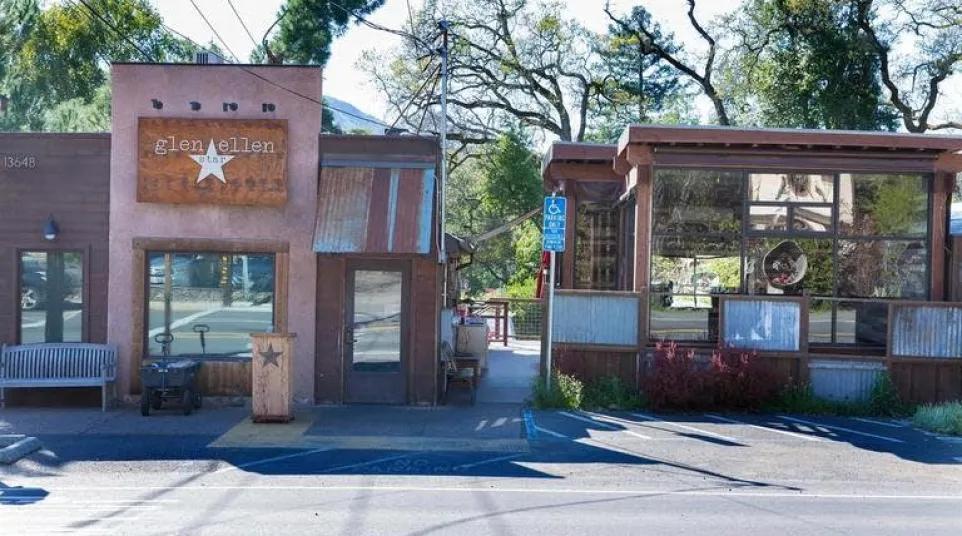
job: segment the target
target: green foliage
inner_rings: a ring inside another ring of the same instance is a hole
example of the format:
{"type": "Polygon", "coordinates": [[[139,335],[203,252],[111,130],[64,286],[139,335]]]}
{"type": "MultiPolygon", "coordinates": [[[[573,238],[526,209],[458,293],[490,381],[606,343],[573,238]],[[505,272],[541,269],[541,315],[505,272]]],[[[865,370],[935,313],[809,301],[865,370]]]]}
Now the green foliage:
{"type": "Polygon", "coordinates": [[[39,10],[36,3],[13,0],[0,0],[0,29],[12,31],[0,39],[3,54],[0,85],[0,91],[10,95],[10,109],[0,119],[0,128],[7,130],[40,130],[58,125],[81,128],[101,129],[104,108],[98,100],[109,81],[108,61],[176,61],[189,59],[193,47],[187,42],[170,36],[163,27],[160,15],[147,0],[88,0],[89,4],[118,30],[114,31],[78,3],[58,3],[39,10]]]}
{"type": "Polygon", "coordinates": [[[544,379],[540,376],[534,380],[532,389],[533,393],[533,406],[540,409],[548,408],[577,409],[582,406],[584,386],[582,382],[574,376],[555,371],[553,371],[550,390],[545,386],[544,379]]]}
{"type": "MultiPolygon", "coordinates": [[[[686,124],[698,122],[698,117],[692,106],[692,97],[685,82],[669,64],[651,52],[650,48],[640,41],[635,33],[617,24],[610,24],[607,35],[598,43],[600,62],[597,73],[603,77],[597,114],[593,119],[591,129],[585,137],[586,141],[605,143],[615,143],[626,125],[634,123],[686,124]]],[[[643,6],[635,6],[630,17],[633,22],[649,28],[657,41],[666,43],[665,48],[672,53],[677,53],[679,48],[643,6]]]]}
{"type": "MultiPolygon", "coordinates": [[[[326,106],[321,109],[322,117],[322,123],[321,132],[331,134],[343,134],[342,129],[338,126],[333,112],[326,106]]],[[[322,100],[327,103],[327,98],[322,100]]]]}
{"type": "Polygon", "coordinates": [[[922,429],[937,433],[958,435],[962,436],[962,402],[952,402],[934,405],[925,405],[918,408],[913,417],[913,423],[922,429]]]}
{"type": "Polygon", "coordinates": [[[51,132],[109,132],[111,121],[110,108],[111,102],[110,87],[106,85],[96,89],[93,99],[89,102],[82,98],[75,98],[59,103],[45,113],[43,123],[43,130],[51,132]]]}
{"type": "Polygon", "coordinates": [[[278,30],[269,47],[272,53],[286,63],[325,65],[329,57],[331,44],[334,38],[343,34],[351,22],[356,22],[356,18],[345,10],[349,10],[359,16],[366,16],[384,4],[384,0],[287,0],[278,13],[278,17],[284,16],[278,26],[278,30]]]}
{"type": "Polygon", "coordinates": [[[816,396],[810,385],[794,385],[786,388],[770,409],[773,411],[800,414],[819,415],[853,416],[900,417],[911,415],[912,407],[901,400],[896,387],[888,373],[882,373],[876,380],[867,398],[860,400],[835,401],[823,399],[816,396]]]}
{"type": "Polygon", "coordinates": [[[722,288],[740,288],[741,280],[741,259],[738,257],[725,257],[723,258],[713,259],[706,262],[704,270],[711,273],[715,273],[719,278],[719,283],[722,288]]]}
{"type": "MultiPolygon", "coordinates": [[[[484,146],[478,157],[457,168],[449,177],[447,204],[449,232],[464,237],[471,237],[499,227],[540,205],[543,194],[538,157],[528,148],[529,141],[516,128],[501,135],[496,142],[484,146]]],[[[477,296],[488,289],[499,289],[510,285],[521,288],[531,284],[540,261],[541,231],[533,219],[502,234],[479,243],[479,251],[473,257],[472,265],[461,272],[469,286],[469,294],[477,296]]],[[[533,291],[523,297],[533,297],[533,291]]]]}
{"type": "Polygon", "coordinates": [[[752,0],[742,7],[740,21],[734,24],[742,41],[728,69],[727,80],[730,93],[739,97],[743,107],[756,106],[756,121],[763,126],[871,130],[894,130],[896,123],[895,111],[887,104],[880,76],[880,58],[861,27],[857,2],[846,0],[752,0]]]}
{"type": "Polygon", "coordinates": [[[583,394],[582,407],[586,409],[607,410],[641,410],[647,408],[647,402],[641,392],[623,383],[619,377],[609,376],[600,379],[585,386],[583,394]]]}

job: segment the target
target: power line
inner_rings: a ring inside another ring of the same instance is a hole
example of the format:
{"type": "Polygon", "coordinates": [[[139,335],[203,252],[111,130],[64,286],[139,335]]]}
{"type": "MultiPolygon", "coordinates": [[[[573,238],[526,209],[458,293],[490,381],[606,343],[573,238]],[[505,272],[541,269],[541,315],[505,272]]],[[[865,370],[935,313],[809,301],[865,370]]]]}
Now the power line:
{"type": "Polygon", "coordinates": [[[337,3],[332,0],[328,0],[330,4],[355,18],[361,23],[373,29],[389,33],[404,38],[410,39],[419,45],[427,49],[432,49],[431,45],[414,34],[390,28],[371,22],[353,10],[348,9],[337,3]]]}
{"type": "Polygon", "coordinates": [[[407,111],[424,90],[429,82],[436,80],[435,76],[441,69],[439,65],[425,79],[421,86],[416,91],[408,101],[404,108],[400,112],[398,118],[391,124],[390,129],[394,129],[397,124],[405,115],[407,111]]]}
{"type": "Polygon", "coordinates": [[[246,24],[236,9],[232,0],[227,0],[228,4],[254,45],[255,49],[259,45],[256,41],[251,32],[246,25],[246,24]]]}
{"type": "MultiPolygon", "coordinates": [[[[389,124],[348,111],[326,103],[319,99],[306,95],[263,76],[242,65],[231,63],[237,68],[269,84],[315,104],[368,123],[390,128],[389,124]]],[[[152,57],[130,40],[114,25],[106,20],[93,8],[87,4],[85,0],[78,0],[105,25],[111,30],[123,38],[142,53],[149,62],[155,62],[152,57]]],[[[183,34],[161,22],[161,27],[169,33],[178,35],[199,49],[205,48],[183,34]]]]}
{"type": "MultiPolygon", "coordinates": [[[[121,32],[113,25],[106,20],[93,8],[84,0],[78,0],[85,8],[105,25],[138,51],[147,61],[151,62],[155,61],[151,54],[147,52],[136,43],[121,32]]],[[[75,7],[78,7],[74,4],[75,7]]]]}
{"type": "Polygon", "coordinates": [[[233,53],[229,46],[216,30],[207,18],[201,9],[194,0],[190,0],[190,2],[206,24],[211,30],[215,36],[224,46],[227,51],[235,61],[240,61],[237,55],[233,53]]]}

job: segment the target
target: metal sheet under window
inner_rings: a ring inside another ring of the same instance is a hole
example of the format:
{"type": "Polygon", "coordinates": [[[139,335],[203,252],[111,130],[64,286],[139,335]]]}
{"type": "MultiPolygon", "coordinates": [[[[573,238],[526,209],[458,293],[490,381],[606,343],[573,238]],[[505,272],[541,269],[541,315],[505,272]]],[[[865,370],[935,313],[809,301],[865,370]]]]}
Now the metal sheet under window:
{"type": "Polygon", "coordinates": [[[724,328],[723,339],[725,346],[764,351],[800,351],[801,309],[799,302],[764,300],[725,300],[724,305],[724,328]]]}
{"type": "Polygon", "coordinates": [[[962,307],[897,306],[893,317],[892,340],[892,356],[962,359],[962,307]]]}

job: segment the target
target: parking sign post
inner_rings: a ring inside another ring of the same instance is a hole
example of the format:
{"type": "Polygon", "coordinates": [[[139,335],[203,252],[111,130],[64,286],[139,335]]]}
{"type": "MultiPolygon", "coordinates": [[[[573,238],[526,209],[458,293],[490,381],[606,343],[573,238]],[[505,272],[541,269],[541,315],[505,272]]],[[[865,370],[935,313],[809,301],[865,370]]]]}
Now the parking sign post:
{"type": "Polygon", "coordinates": [[[546,388],[550,391],[551,383],[552,357],[552,340],[556,253],[565,250],[566,216],[566,198],[553,195],[545,198],[543,210],[543,250],[549,252],[549,272],[546,351],[546,375],[545,382],[546,388]]]}

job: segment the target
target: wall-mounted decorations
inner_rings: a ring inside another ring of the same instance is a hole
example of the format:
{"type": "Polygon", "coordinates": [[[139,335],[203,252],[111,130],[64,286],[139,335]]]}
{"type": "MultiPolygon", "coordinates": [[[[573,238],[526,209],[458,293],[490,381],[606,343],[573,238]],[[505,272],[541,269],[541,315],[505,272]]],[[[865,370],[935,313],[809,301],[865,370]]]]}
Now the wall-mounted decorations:
{"type": "Polygon", "coordinates": [[[249,205],[283,206],[287,199],[287,122],[283,120],[227,120],[160,118],[140,118],[138,130],[138,177],[137,201],[147,203],[249,205]]]}

